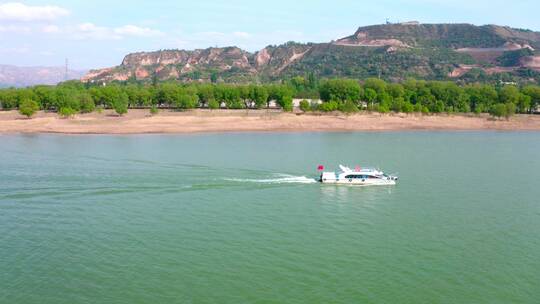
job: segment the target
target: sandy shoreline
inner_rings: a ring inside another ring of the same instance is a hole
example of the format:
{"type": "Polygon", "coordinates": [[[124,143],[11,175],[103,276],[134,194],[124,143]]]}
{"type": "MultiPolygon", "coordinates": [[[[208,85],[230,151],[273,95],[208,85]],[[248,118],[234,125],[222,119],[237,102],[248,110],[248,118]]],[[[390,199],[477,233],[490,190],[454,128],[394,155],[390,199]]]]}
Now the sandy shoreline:
{"type": "Polygon", "coordinates": [[[23,133],[101,134],[134,134],[157,133],[196,133],[245,132],[321,132],[344,131],[386,131],[409,130],[506,130],[511,131],[540,130],[540,115],[518,115],[508,120],[494,120],[485,115],[480,116],[468,115],[445,115],[395,114],[361,113],[349,116],[341,115],[293,114],[270,110],[221,110],[217,111],[199,110],[184,112],[163,111],[152,117],[147,110],[131,110],[126,116],[118,117],[109,111],[80,115],[70,119],[59,118],[55,113],[39,113],[31,119],[26,119],[15,111],[0,112],[0,134],[23,133]]]}

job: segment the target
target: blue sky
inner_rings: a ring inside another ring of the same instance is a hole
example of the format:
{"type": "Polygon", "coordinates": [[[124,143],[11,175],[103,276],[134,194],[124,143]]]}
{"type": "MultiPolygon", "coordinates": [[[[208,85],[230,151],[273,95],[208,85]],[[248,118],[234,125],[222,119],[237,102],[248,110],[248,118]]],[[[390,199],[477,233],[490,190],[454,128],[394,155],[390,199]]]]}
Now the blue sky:
{"type": "Polygon", "coordinates": [[[540,18],[536,17],[540,9],[540,1],[524,0],[505,1],[501,0],[456,0],[452,1],[436,0],[377,0],[365,1],[343,0],[324,1],[316,0],[289,0],[255,1],[251,0],[207,1],[202,0],[194,1],[110,1],[99,0],[87,1],[48,0],[32,1],[0,1],[0,64],[27,66],[43,65],[48,66],[62,65],[66,57],[73,68],[85,69],[112,66],[120,63],[124,55],[130,52],[175,48],[188,49],[235,45],[250,51],[256,51],[270,44],[279,44],[291,40],[303,42],[325,42],[352,34],[360,26],[383,23],[388,17],[392,22],[414,20],[426,23],[450,23],[497,24],[530,29],[540,31],[540,18]]]}

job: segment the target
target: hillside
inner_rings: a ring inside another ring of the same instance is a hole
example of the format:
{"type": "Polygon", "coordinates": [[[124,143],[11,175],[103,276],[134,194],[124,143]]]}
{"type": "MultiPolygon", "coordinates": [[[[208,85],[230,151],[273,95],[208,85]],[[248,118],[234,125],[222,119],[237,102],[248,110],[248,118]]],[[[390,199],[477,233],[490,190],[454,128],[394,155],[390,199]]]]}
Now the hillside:
{"type": "MultiPolygon", "coordinates": [[[[54,85],[65,80],[65,67],[20,67],[9,65],[0,65],[0,87],[23,87],[43,84],[48,85],[54,85]]],[[[77,79],[81,78],[87,71],[80,71],[68,70],[68,80],[77,79]]]]}
{"type": "Polygon", "coordinates": [[[396,80],[412,77],[426,79],[492,80],[497,78],[540,81],[540,54],[535,50],[540,49],[540,33],[527,30],[492,25],[478,26],[467,24],[422,24],[410,22],[408,23],[376,25],[359,28],[353,35],[328,43],[310,43],[304,44],[291,42],[277,46],[269,46],[255,53],[251,53],[236,47],[212,48],[191,51],[181,50],[166,50],[128,54],[120,66],[99,70],[90,71],[82,80],[92,82],[126,81],[131,79],[144,81],[176,79],[183,81],[223,81],[228,82],[269,81],[313,72],[320,77],[344,77],[361,78],[373,76],[396,80]]]}

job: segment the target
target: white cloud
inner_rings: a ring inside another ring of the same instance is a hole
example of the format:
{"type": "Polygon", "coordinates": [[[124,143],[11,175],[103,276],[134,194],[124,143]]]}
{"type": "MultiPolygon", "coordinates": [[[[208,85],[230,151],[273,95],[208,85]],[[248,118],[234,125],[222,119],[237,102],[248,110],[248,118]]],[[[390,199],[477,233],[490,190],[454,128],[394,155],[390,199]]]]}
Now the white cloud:
{"type": "Polygon", "coordinates": [[[40,51],[39,54],[43,56],[48,56],[48,57],[56,55],[54,54],[56,53],[49,51],[40,51]]]}
{"type": "Polygon", "coordinates": [[[233,36],[244,39],[248,39],[252,37],[251,34],[250,34],[246,32],[233,32],[233,36]]]}
{"type": "Polygon", "coordinates": [[[53,20],[69,15],[70,13],[68,10],[57,6],[52,6],[48,5],[44,6],[31,6],[16,2],[11,2],[9,3],[0,4],[0,20],[18,21],[22,22],[37,21],[42,21],[53,20]]]}
{"type": "Polygon", "coordinates": [[[0,32],[20,33],[27,33],[31,32],[32,29],[31,28],[27,26],[17,25],[0,25],[0,32]]]}
{"type": "MultiPolygon", "coordinates": [[[[159,45],[153,47],[154,49],[167,48],[174,48],[190,50],[195,49],[204,49],[210,47],[220,47],[235,46],[251,52],[257,51],[270,44],[281,44],[289,41],[310,42],[309,38],[303,32],[297,31],[275,31],[253,34],[248,32],[238,31],[231,32],[209,31],[192,33],[188,33],[177,30],[168,34],[166,38],[161,40],[159,45]]],[[[331,41],[329,39],[324,41],[331,41]]]]}
{"type": "Polygon", "coordinates": [[[114,34],[110,29],[106,27],[98,26],[92,23],[82,23],[77,25],[69,27],[65,30],[70,36],[71,38],[79,40],[89,39],[100,40],[117,40],[122,38],[118,35],[114,34]]]}
{"type": "Polygon", "coordinates": [[[147,37],[162,36],[163,34],[162,32],[148,28],[135,26],[136,25],[124,25],[126,26],[119,27],[114,29],[114,33],[121,35],[130,36],[147,37]]]}
{"type": "Polygon", "coordinates": [[[61,31],[59,27],[55,25],[47,25],[43,27],[42,28],[42,32],[47,33],[59,33],[61,31]]]}
{"type": "Polygon", "coordinates": [[[66,29],[66,32],[70,34],[72,38],[77,39],[111,40],[118,40],[130,37],[155,37],[162,36],[165,34],[160,31],[148,28],[140,27],[133,25],[129,25],[113,28],[96,25],[92,23],[83,23],[73,26],[66,29]]]}
{"type": "Polygon", "coordinates": [[[17,54],[27,54],[31,51],[29,47],[25,46],[20,46],[22,47],[16,47],[0,48],[0,53],[17,54]]]}

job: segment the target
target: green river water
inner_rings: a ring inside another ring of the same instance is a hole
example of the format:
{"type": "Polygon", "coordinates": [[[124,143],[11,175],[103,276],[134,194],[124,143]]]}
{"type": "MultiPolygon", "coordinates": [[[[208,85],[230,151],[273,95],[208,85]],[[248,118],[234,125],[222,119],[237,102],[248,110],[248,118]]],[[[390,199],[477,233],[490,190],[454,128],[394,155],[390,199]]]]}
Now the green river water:
{"type": "Polygon", "coordinates": [[[101,136],[29,135],[0,135],[0,303],[412,303],[540,303],[540,132],[390,132],[386,133],[309,133],[101,136]],[[388,173],[399,173],[398,186],[366,187],[320,185],[313,180],[319,163],[332,170],[340,164],[379,167],[388,173]]]}

